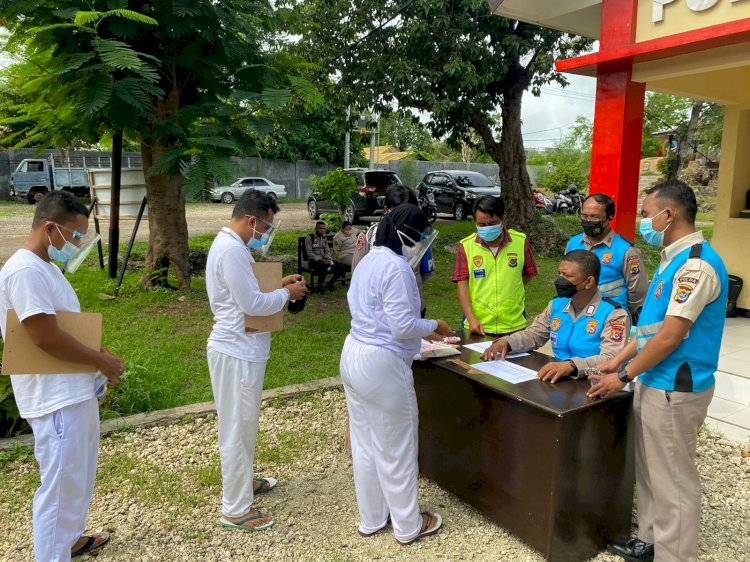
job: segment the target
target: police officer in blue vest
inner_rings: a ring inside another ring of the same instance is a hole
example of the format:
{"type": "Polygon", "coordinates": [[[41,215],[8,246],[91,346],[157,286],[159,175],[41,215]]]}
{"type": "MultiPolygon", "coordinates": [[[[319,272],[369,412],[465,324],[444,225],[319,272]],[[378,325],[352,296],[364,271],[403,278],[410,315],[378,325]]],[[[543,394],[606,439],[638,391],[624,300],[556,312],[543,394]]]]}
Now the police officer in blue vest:
{"type": "Polygon", "coordinates": [[[638,537],[624,544],[612,543],[609,550],[627,560],[692,562],[697,559],[701,501],[700,478],[695,464],[697,433],[705,418],[712,398],[724,325],[728,286],[728,276],[723,261],[694,226],[697,209],[695,194],[690,187],[678,180],[668,180],[649,189],[642,205],[641,233],[647,242],[656,246],[664,246],[659,266],[650,284],[634,340],[613,359],[599,366],[604,375],[592,375],[598,382],[589,392],[590,396],[606,395],[621,390],[627,382],[636,378],[634,401],[636,456],[635,460],[638,509],[638,537]]]}
{"type": "Polygon", "coordinates": [[[634,321],[637,321],[639,311],[644,301],[648,287],[648,279],[643,267],[641,252],[631,243],[612,230],[611,222],[615,214],[615,204],[611,197],[602,193],[595,193],[588,196],[584,201],[581,214],[581,224],[584,232],[570,238],[565,252],[577,249],[585,249],[594,252],[601,262],[602,268],[598,287],[604,295],[619,303],[622,307],[628,309],[634,321]]]}
{"type": "Polygon", "coordinates": [[[496,340],[483,354],[484,360],[503,359],[509,351],[521,352],[537,349],[550,340],[556,361],[548,363],[538,373],[539,379],[555,383],[560,377],[584,378],[586,369],[614,357],[625,348],[630,330],[629,313],[617,303],[603,296],[598,287],[601,266],[596,255],[586,250],[573,250],[564,256],[558,268],[559,277],[555,281],[557,295],[528,328],[496,340]]]}

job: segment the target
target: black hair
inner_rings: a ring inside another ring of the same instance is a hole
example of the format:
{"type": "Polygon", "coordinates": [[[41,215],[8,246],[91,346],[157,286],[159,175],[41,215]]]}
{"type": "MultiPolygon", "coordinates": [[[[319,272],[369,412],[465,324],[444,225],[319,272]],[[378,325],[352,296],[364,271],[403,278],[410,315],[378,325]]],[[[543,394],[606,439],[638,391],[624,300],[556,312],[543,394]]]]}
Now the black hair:
{"type": "Polygon", "coordinates": [[[321,225],[327,226],[325,222],[323,221],[317,221],[315,224],[316,230],[318,226],[321,225]]]}
{"type": "Polygon", "coordinates": [[[345,229],[348,226],[352,226],[352,223],[349,221],[343,221],[342,223],[341,230],[345,229]]]}
{"type": "Polygon", "coordinates": [[[598,284],[601,270],[601,265],[598,257],[592,251],[577,249],[569,252],[563,256],[562,261],[567,262],[574,263],[578,265],[580,269],[586,277],[594,277],[596,283],[598,284]]]}
{"type": "Polygon", "coordinates": [[[399,205],[405,203],[409,203],[417,206],[417,198],[413,191],[403,184],[390,184],[386,190],[384,201],[384,207],[390,209],[394,208],[399,205]]]}
{"type": "Polygon", "coordinates": [[[475,202],[473,208],[473,215],[475,216],[477,210],[481,211],[492,216],[496,216],[500,218],[504,218],[505,205],[502,197],[488,196],[481,196],[475,202]]]}
{"type": "Polygon", "coordinates": [[[694,191],[685,182],[675,179],[670,179],[655,185],[646,190],[646,194],[653,194],[658,198],[662,200],[668,201],[681,209],[684,213],[686,219],[694,224],[697,212],[697,203],[694,191]]]}
{"type": "Polygon", "coordinates": [[[250,215],[261,218],[265,218],[270,210],[274,213],[279,213],[279,208],[275,200],[265,193],[252,189],[245,191],[236,204],[232,213],[232,218],[241,218],[246,215],[250,215]]]}
{"type": "Polygon", "coordinates": [[[595,193],[592,193],[583,200],[584,204],[588,199],[592,199],[601,205],[605,207],[605,211],[608,218],[613,218],[615,214],[616,209],[615,202],[610,196],[604,193],[599,192],[595,193]]]}
{"type": "Polygon", "coordinates": [[[35,212],[31,228],[35,228],[45,221],[51,221],[60,224],[68,221],[72,219],[77,215],[82,215],[89,218],[89,209],[81,202],[79,198],[69,192],[61,190],[58,190],[47,193],[38,203],[35,212]]]}

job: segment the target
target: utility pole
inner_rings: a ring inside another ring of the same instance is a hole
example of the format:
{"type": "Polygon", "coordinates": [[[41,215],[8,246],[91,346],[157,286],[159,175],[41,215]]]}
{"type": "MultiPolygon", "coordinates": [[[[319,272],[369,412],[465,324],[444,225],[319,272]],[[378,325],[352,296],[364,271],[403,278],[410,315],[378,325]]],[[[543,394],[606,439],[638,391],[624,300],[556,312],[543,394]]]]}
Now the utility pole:
{"type": "Polygon", "coordinates": [[[350,168],[350,105],[346,112],[346,131],[345,135],[344,156],[344,169],[350,168]]]}
{"type": "Polygon", "coordinates": [[[370,123],[370,132],[369,130],[370,138],[370,153],[369,168],[374,170],[375,158],[375,152],[376,134],[375,123],[370,123]]]}
{"type": "Polygon", "coordinates": [[[109,251],[108,274],[109,278],[113,279],[117,277],[119,240],[119,226],[120,204],[122,153],[123,133],[121,130],[114,133],[113,137],[111,183],[111,198],[109,224],[109,251]]]}

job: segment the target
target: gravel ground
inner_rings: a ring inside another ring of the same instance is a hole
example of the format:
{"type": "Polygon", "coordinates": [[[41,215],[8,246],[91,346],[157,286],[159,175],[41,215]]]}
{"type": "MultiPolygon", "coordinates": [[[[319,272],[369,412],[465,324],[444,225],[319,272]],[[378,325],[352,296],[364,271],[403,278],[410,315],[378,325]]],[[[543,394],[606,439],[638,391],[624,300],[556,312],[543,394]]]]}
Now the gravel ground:
{"type": "MultiPolygon", "coordinates": [[[[396,543],[390,531],[364,540],[355,532],[358,523],[350,460],[340,447],[346,409],[342,390],[263,403],[256,469],[259,475],[277,476],[281,483],[276,490],[257,499],[256,506],[275,515],[275,528],[259,534],[222,529],[218,526],[221,486],[216,440],[216,420],[212,417],[114,435],[102,440],[97,487],[89,516],[89,530],[109,529],[113,541],[96,557],[101,561],[181,561],[278,560],[343,561],[378,560],[429,561],[443,560],[500,561],[542,561],[543,557],[469,506],[425,479],[420,480],[421,508],[438,510],[446,522],[441,533],[404,548],[396,543]]],[[[699,462],[704,488],[701,561],[750,561],[750,458],[741,458],[741,446],[706,431],[700,435],[699,462]]],[[[5,466],[0,474],[0,519],[0,558],[7,561],[32,561],[30,515],[33,491],[38,482],[33,460],[17,460],[5,466]]],[[[601,553],[595,561],[620,560],[601,553]]]]}

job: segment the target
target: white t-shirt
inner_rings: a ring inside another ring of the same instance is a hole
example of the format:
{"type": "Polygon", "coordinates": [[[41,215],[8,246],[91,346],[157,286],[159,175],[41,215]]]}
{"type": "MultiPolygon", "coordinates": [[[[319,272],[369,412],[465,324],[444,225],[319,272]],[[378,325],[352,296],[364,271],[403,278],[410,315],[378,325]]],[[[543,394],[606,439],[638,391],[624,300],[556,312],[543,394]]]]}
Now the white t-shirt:
{"type": "Polygon", "coordinates": [[[217,235],[209,251],[206,268],[206,286],[211,309],[214,315],[214,327],[208,339],[207,348],[244,360],[256,362],[266,362],[270,354],[271,336],[270,332],[249,334],[245,332],[245,315],[256,316],[269,316],[283,309],[289,298],[289,291],[283,288],[267,293],[261,292],[251,266],[254,261],[250,252],[240,237],[234,231],[225,227],[217,235]]]}
{"type": "Polygon", "coordinates": [[[359,264],[353,275],[347,298],[352,318],[351,323],[350,335],[359,342],[387,348],[409,361],[419,352],[421,338],[431,334],[437,327],[436,320],[420,319],[420,300],[415,275],[405,258],[394,253],[391,249],[384,246],[373,246],[359,264]]]}
{"type": "MultiPolygon", "coordinates": [[[[56,311],[80,312],[80,304],[73,288],[57,266],[43,260],[31,251],[20,249],[6,262],[0,273],[0,326],[5,339],[7,312],[13,308],[21,321],[38,314],[54,315],[56,311]]],[[[95,394],[95,373],[79,374],[44,374],[12,375],[11,381],[20,415],[26,419],[43,416],[64,407],[91,399],[95,394]]]]}

